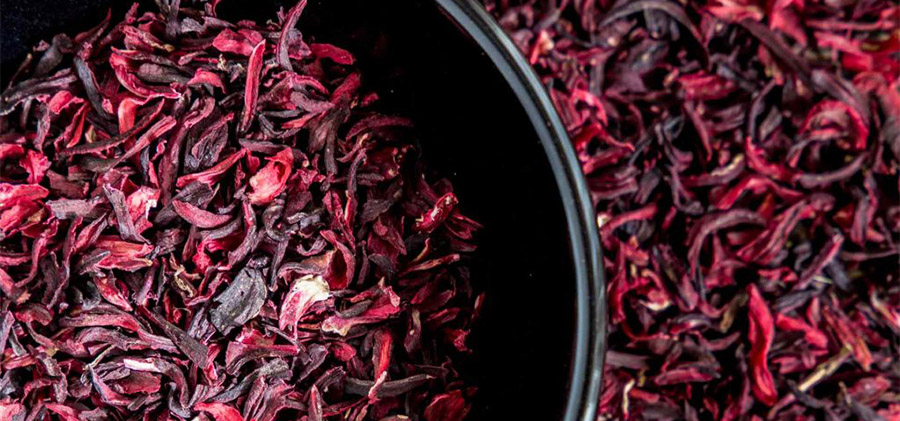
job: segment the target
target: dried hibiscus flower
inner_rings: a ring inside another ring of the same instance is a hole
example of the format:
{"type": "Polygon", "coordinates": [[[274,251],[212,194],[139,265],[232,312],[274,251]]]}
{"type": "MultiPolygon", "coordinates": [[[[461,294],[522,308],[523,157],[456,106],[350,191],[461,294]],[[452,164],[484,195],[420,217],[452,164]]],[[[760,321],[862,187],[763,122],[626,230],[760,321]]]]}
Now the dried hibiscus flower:
{"type": "Polygon", "coordinates": [[[109,16],[97,26],[74,36],[58,35],[37,60],[24,64],[0,100],[0,420],[158,419],[162,420],[393,419],[457,420],[468,414],[475,389],[454,369],[454,362],[470,353],[466,340],[482,297],[472,288],[466,263],[475,248],[471,234],[481,226],[460,213],[461,204],[447,180],[431,181],[418,157],[414,130],[407,119],[380,114],[376,94],[368,91],[351,52],[326,43],[308,43],[295,26],[306,4],[304,0],[266,24],[227,21],[216,17],[216,0],[189,7],[177,1],[160,3],[160,10],[142,11],[135,4],[119,22],[109,16]]]}
{"type": "Polygon", "coordinates": [[[900,370],[897,363],[900,323],[900,78],[900,8],[892,1],[619,0],[482,0],[541,76],[570,135],[593,198],[604,249],[610,323],[607,360],[598,407],[602,419],[669,420],[900,420],[900,370]]]}

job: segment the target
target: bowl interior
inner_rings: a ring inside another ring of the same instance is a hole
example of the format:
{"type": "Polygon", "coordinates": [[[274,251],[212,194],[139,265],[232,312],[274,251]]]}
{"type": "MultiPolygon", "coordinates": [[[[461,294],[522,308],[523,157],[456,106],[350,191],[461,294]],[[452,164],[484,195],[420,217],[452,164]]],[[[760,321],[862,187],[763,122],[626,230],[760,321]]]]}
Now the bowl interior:
{"type": "MultiPolygon", "coordinates": [[[[473,358],[459,369],[480,387],[471,419],[558,419],[564,413],[575,322],[575,280],[563,206],[545,153],[520,103],[486,55],[432,2],[417,0],[329,0],[312,1],[298,24],[307,41],[330,42],[352,51],[358,57],[365,85],[379,92],[385,108],[414,119],[422,142],[424,157],[435,173],[452,179],[464,212],[484,225],[472,270],[473,283],[487,292],[482,320],[470,338],[473,358]]],[[[25,52],[9,42],[27,47],[60,31],[79,32],[103,17],[111,0],[51,0],[23,2],[3,0],[2,26],[4,81],[25,52]]],[[[273,0],[223,1],[219,7],[220,16],[230,19],[272,19],[279,3],[273,0]]],[[[127,4],[115,1],[114,12],[122,13],[127,4]]]]}

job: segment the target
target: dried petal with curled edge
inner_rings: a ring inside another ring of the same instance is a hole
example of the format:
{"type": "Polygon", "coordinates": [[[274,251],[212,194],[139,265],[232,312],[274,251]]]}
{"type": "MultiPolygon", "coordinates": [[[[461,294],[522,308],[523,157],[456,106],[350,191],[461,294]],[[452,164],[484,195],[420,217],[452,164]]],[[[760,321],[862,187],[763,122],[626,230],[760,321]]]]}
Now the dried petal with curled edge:
{"type": "Polygon", "coordinates": [[[751,344],[751,350],[749,354],[749,359],[752,376],[753,394],[764,404],[771,405],[775,403],[778,397],[773,378],[767,364],[768,353],[774,337],[775,324],[767,305],[755,285],[750,285],[748,289],[749,301],[749,327],[748,338],[751,344]]]}
{"type": "Polygon", "coordinates": [[[460,420],[464,419],[470,410],[470,406],[466,401],[461,390],[454,390],[454,391],[436,396],[429,404],[424,412],[424,416],[427,421],[447,421],[460,420]]]}
{"type": "Polygon", "coordinates": [[[447,193],[436,201],[432,209],[417,219],[413,230],[420,232],[431,232],[448,218],[459,201],[453,193],[447,193]]]}
{"type": "Polygon", "coordinates": [[[258,173],[251,177],[249,183],[253,190],[248,196],[252,204],[257,205],[264,205],[269,203],[277,196],[285,190],[287,181],[291,174],[291,170],[293,166],[293,154],[290,148],[286,148],[269,159],[267,163],[258,173]]]}
{"type": "Polygon", "coordinates": [[[241,117],[239,128],[239,132],[244,132],[248,129],[254,115],[255,115],[259,88],[259,80],[261,76],[262,68],[262,63],[265,46],[265,41],[260,41],[253,49],[251,53],[247,70],[247,78],[244,96],[244,106],[241,117]]]}
{"type": "Polygon", "coordinates": [[[293,326],[300,320],[312,304],[328,299],[331,295],[328,285],[320,275],[306,275],[293,281],[290,288],[282,301],[280,314],[278,324],[280,329],[290,331],[293,326]]]}
{"type": "Polygon", "coordinates": [[[330,317],[324,320],[321,327],[324,332],[335,333],[345,337],[351,328],[358,325],[375,323],[383,321],[395,315],[400,312],[400,299],[389,286],[386,288],[380,288],[374,292],[376,298],[368,308],[357,316],[347,317],[336,315],[330,317]]]}
{"type": "Polygon", "coordinates": [[[202,228],[214,228],[227,222],[234,218],[230,215],[222,215],[209,212],[199,208],[189,203],[178,200],[173,200],[172,205],[176,213],[192,225],[202,228]]]}

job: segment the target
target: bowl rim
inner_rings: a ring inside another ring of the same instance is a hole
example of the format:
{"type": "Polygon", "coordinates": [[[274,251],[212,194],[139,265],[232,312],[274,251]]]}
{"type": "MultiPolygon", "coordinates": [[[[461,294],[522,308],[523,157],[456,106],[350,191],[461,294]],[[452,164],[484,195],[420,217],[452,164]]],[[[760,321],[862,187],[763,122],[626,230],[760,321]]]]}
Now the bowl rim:
{"type": "Polygon", "coordinates": [[[602,378],[607,331],[605,286],[601,246],[594,220],[594,212],[587,185],[566,130],[538,76],[499,25],[476,0],[436,0],[439,6],[480,46],[503,76],[524,108],[541,142],[554,174],[567,219],[568,239],[573,259],[576,285],[576,322],[568,392],[563,421],[594,421],[602,378]]]}

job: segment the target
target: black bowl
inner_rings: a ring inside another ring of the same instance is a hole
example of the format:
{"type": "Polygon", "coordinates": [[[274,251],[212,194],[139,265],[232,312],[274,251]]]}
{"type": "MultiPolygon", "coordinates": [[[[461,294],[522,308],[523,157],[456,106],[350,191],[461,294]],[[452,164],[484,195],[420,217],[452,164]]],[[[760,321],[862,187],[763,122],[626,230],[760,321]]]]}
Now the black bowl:
{"type": "MultiPolygon", "coordinates": [[[[472,337],[473,359],[461,369],[480,386],[471,419],[535,419],[594,420],[602,370],[606,324],[602,261],[589,197],[566,133],[537,77],[496,23],[472,0],[391,0],[313,0],[298,24],[305,37],[340,45],[356,53],[367,85],[381,93],[385,108],[412,117],[418,126],[426,160],[439,173],[452,179],[465,212],[485,225],[472,272],[476,284],[488,291],[483,318],[472,337]]],[[[89,27],[104,15],[111,0],[3,0],[2,5],[2,72],[5,80],[31,44],[61,31],[77,32],[89,27]]],[[[228,0],[219,5],[219,14],[230,19],[271,19],[280,2],[269,0],[228,0]]],[[[120,17],[128,2],[112,2],[113,11],[120,17]]]]}

